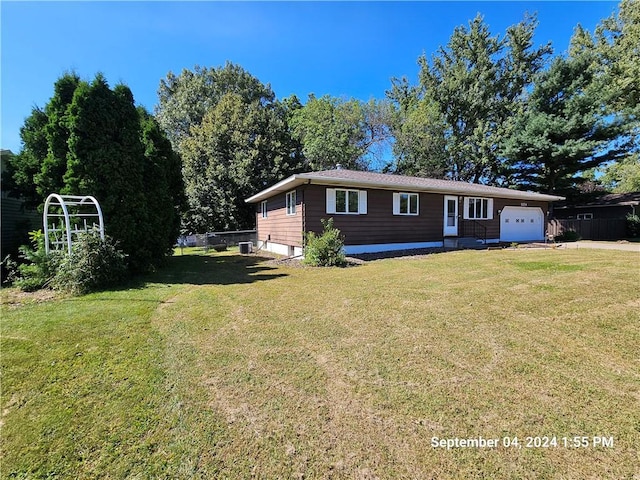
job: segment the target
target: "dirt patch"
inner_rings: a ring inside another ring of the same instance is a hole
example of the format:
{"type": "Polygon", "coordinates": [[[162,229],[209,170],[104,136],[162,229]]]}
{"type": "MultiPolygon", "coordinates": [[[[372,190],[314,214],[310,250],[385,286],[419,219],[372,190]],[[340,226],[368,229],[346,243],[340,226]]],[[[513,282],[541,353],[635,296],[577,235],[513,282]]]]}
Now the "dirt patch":
{"type": "Polygon", "coordinates": [[[33,292],[25,292],[15,288],[3,288],[0,297],[0,303],[3,307],[16,308],[27,304],[42,303],[63,297],[61,293],[48,289],[43,289],[33,292]]]}
{"type": "MultiPolygon", "coordinates": [[[[296,268],[319,268],[304,264],[301,257],[281,257],[275,258],[267,261],[268,264],[273,265],[286,266],[296,268]]],[[[347,265],[346,263],[345,267],[351,267],[361,265],[365,263],[363,259],[352,257],[346,257],[347,265]]]]}

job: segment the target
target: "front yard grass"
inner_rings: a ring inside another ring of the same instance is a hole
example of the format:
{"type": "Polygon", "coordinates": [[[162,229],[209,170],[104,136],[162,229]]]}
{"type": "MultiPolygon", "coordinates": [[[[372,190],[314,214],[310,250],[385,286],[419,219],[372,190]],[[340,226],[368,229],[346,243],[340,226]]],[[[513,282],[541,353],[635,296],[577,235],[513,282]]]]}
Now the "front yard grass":
{"type": "Polygon", "coordinates": [[[2,369],[0,477],[5,478],[453,478],[638,478],[640,474],[640,311],[638,254],[628,252],[587,250],[456,251],[413,259],[388,259],[342,269],[297,268],[231,252],[174,256],[169,267],[126,289],[13,305],[11,291],[3,291],[0,361],[2,369]],[[500,439],[498,448],[434,448],[431,440],[480,437],[500,439]],[[558,447],[526,448],[527,437],[557,437],[558,447]],[[593,437],[613,438],[613,447],[593,446],[593,437]],[[521,446],[502,447],[503,437],[518,438],[521,446]],[[589,446],[574,447],[575,436],[588,438],[589,446]]]}

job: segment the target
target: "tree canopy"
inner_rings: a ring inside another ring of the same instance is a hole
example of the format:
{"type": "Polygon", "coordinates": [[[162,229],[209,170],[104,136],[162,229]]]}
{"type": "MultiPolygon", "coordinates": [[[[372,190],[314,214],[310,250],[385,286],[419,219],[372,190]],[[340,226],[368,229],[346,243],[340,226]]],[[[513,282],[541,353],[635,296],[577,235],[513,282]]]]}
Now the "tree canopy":
{"type": "Polygon", "coordinates": [[[252,228],[255,222],[254,207],[243,202],[247,197],[291,174],[305,169],[301,153],[301,147],[291,134],[290,119],[301,106],[294,98],[281,102],[277,101],[269,86],[262,83],[239,66],[229,63],[220,68],[197,68],[193,71],[185,70],[177,77],[171,73],[161,82],[159,92],[160,102],[156,110],[158,119],[181,154],[188,209],[184,217],[184,227],[190,231],[214,231],[252,228]]]}
{"type": "Polygon", "coordinates": [[[395,152],[397,159],[394,170],[400,173],[421,173],[463,181],[496,183],[502,174],[499,146],[505,135],[505,121],[517,108],[534,76],[542,67],[551,49],[549,45],[533,48],[533,36],[537,22],[534,16],[528,16],[521,22],[509,28],[503,38],[492,35],[482,17],[479,15],[467,25],[456,28],[446,47],[441,47],[429,62],[425,54],[418,59],[420,68],[419,85],[411,87],[406,80],[394,80],[388,95],[396,104],[398,115],[393,131],[396,137],[395,152]]]}
{"type": "Polygon", "coordinates": [[[622,2],[619,15],[603,20],[593,35],[577,25],[568,55],[556,57],[549,68],[536,76],[533,90],[523,103],[523,107],[513,119],[511,134],[502,145],[510,169],[511,181],[519,187],[574,196],[580,193],[580,185],[589,179],[585,175],[590,169],[614,162],[625,162],[626,168],[616,169],[613,165],[611,171],[627,172],[638,154],[638,107],[637,103],[640,80],[636,75],[640,59],[638,43],[631,47],[630,40],[638,37],[638,6],[632,7],[631,2],[622,2]]]}
{"type": "Polygon", "coordinates": [[[360,170],[371,169],[376,160],[379,149],[390,137],[389,125],[392,112],[390,104],[386,100],[378,101],[371,99],[368,103],[354,99],[346,100],[326,95],[318,98],[311,93],[306,104],[292,113],[291,126],[294,137],[301,143],[307,167],[314,171],[334,168],[338,164],[345,168],[360,170]]]}
{"type": "Polygon", "coordinates": [[[196,67],[161,78],[154,115],[136,108],[130,90],[121,84],[111,89],[100,74],[89,83],[70,73],[55,82],[53,96],[43,108],[34,108],[20,130],[24,147],[10,164],[12,176],[4,185],[37,206],[49,192],[93,192],[109,211],[112,233],[130,253],[131,261],[144,267],[167,251],[178,229],[177,216],[182,209],[182,228],[191,231],[253,228],[256,214],[245,198],[293,173],[334,168],[339,163],[345,168],[373,170],[482,183],[574,195],[586,180],[616,190],[636,188],[640,145],[640,4],[635,0],[622,0],[615,15],[602,20],[592,33],[577,25],[568,53],[554,56],[550,44],[535,46],[534,37],[538,22],[535,15],[527,15],[501,35],[493,34],[481,15],[454,30],[448,42],[433,54],[418,57],[418,82],[414,85],[405,78],[393,78],[385,98],[367,100],[310,94],[304,104],[295,95],[279,100],[271,88],[238,65],[230,62],[220,67],[196,67]],[[132,210],[119,215],[124,201],[132,210]],[[605,172],[589,178],[591,171],[605,172]]]}

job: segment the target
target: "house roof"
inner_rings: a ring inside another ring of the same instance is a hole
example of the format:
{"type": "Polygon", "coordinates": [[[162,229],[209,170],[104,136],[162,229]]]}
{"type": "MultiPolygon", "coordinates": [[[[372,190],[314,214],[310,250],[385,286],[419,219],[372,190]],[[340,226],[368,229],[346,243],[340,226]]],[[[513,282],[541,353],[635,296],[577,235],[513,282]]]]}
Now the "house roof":
{"type": "Polygon", "coordinates": [[[640,206],[640,192],[632,192],[631,193],[605,194],[591,201],[577,204],[576,203],[570,204],[561,204],[554,207],[556,209],[579,208],[584,208],[620,206],[640,206]]]}
{"type": "Polygon", "coordinates": [[[408,190],[412,192],[423,192],[462,195],[475,195],[487,197],[508,198],[536,201],[553,201],[564,200],[564,197],[483,185],[457,181],[387,174],[339,169],[295,174],[260,192],[245,200],[248,203],[255,203],[266,199],[278,194],[286,192],[304,184],[326,185],[339,187],[370,188],[397,190],[408,190]]]}

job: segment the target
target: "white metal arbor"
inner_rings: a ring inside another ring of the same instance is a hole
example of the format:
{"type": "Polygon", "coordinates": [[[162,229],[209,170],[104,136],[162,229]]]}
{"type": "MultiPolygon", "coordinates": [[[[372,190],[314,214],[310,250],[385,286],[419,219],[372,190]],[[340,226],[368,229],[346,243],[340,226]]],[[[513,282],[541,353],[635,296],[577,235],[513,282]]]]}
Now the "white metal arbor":
{"type": "Polygon", "coordinates": [[[43,221],[45,240],[45,249],[48,254],[51,248],[62,249],[66,247],[70,255],[72,248],[73,240],[78,234],[86,232],[91,228],[97,228],[103,241],[105,237],[103,217],[99,202],[92,196],[83,196],[50,194],[45,201],[43,216],[43,221]]]}

